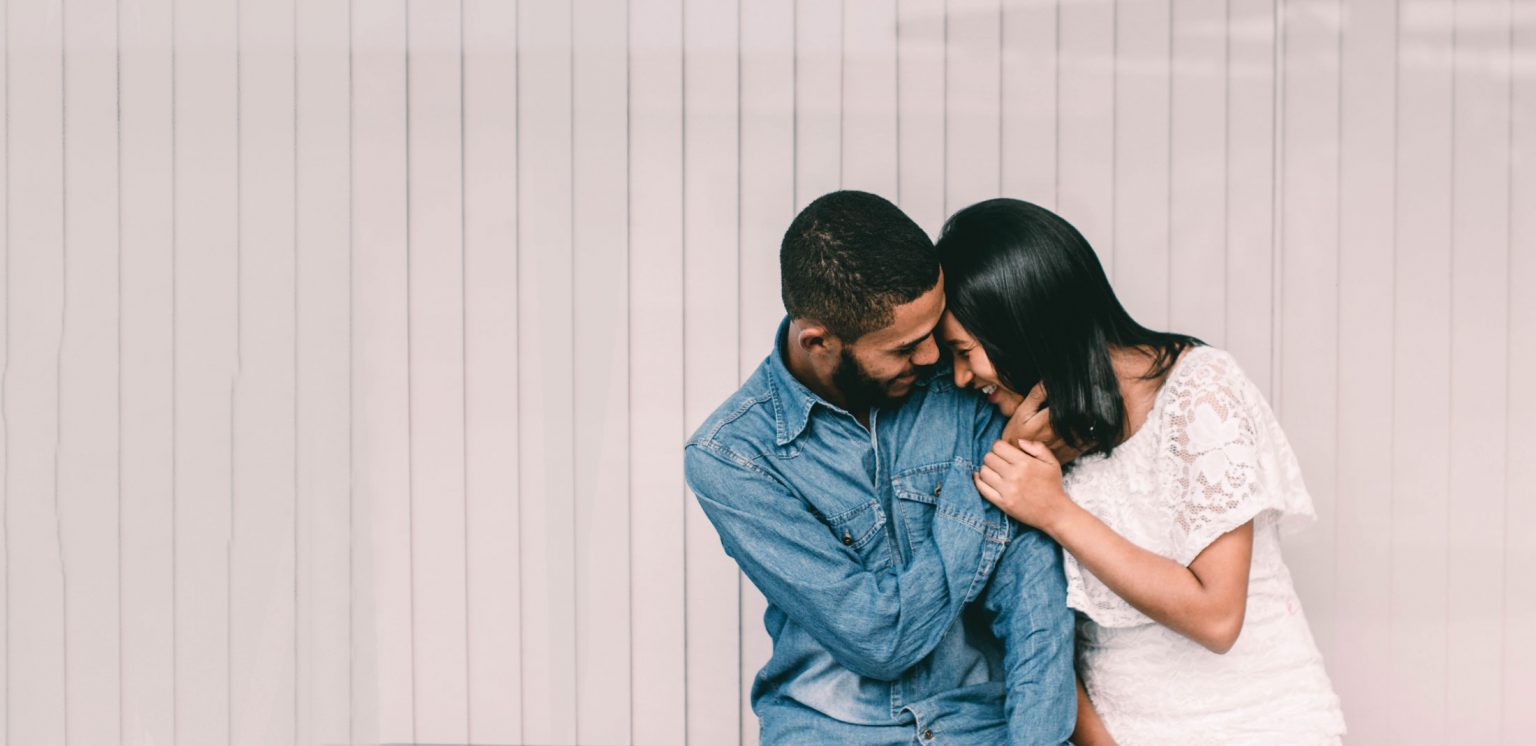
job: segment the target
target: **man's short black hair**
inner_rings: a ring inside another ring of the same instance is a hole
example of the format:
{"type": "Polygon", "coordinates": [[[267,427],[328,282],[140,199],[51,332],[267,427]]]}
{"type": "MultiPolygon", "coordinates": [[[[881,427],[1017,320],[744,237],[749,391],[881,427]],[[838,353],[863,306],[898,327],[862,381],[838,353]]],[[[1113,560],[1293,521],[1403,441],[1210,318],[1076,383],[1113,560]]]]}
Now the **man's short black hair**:
{"type": "Polygon", "coordinates": [[[792,222],[783,239],[780,254],[782,298],[790,317],[816,320],[844,342],[851,343],[870,332],[891,324],[895,307],[912,301],[938,284],[940,265],[933,242],[916,223],[888,200],[866,192],[846,190],[829,193],[811,202],[792,222]]]}

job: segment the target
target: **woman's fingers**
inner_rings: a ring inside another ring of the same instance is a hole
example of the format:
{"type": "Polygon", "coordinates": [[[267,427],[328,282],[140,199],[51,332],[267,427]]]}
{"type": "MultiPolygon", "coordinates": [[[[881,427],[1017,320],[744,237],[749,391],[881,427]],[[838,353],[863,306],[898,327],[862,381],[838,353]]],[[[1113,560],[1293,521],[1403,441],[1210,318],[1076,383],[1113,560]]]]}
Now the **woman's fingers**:
{"type": "Polygon", "coordinates": [[[1022,452],[1033,458],[1051,465],[1059,466],[1055,456],[1049,447],[1039,441],[1019,440],[1019,447],[1022,452]]]}
{"type": "Polygon", "coordinates": [[[991,503],[996,504],[1001,504],[1003,500],[1001,494],[983,479],[980,472],[973,474],[973,479],[980,494],[991,503]]]}

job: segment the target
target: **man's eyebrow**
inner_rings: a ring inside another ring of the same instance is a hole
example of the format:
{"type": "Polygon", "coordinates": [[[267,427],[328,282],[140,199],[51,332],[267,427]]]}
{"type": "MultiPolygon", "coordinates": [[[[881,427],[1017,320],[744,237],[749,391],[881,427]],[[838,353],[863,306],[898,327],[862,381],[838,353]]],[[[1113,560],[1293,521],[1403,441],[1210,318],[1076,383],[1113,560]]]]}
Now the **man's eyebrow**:
{"type": "Polygon", "coordinates": [[[934,336],[934,331],[930,330],[929,332],[918,338],[910,342],[898,345],[896,349],[902,349],[902,350],[914,348],[930,337],[934,336]]]}

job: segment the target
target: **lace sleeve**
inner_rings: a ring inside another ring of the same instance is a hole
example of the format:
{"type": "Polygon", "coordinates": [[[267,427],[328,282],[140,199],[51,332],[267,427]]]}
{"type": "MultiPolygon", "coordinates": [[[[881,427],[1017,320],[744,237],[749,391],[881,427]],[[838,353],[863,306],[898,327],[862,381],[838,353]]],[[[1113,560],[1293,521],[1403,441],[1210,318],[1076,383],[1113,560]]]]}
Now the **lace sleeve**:
{"type": "Polygon", "coordinates": [[[1245,378],[1230,355],[1210,350],[1194,363],[1171,396],[1165,411],[1166,447],[1162,472],[1170,514],[1168,544],[1176,561],[1187,565],[1218,537],[1271,510],[1278,515],[1312,516],[1310,500],[1301,481],[1300,470],[1272,414],[1255,387],[1245,378]]]}

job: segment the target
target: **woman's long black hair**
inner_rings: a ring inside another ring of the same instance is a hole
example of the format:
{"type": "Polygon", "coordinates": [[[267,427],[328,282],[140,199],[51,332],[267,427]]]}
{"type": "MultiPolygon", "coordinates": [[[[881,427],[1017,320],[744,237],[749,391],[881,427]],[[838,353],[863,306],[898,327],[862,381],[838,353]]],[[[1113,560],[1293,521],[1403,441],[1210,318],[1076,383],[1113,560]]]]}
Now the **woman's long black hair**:
{"type": "Polygon", "coordinates": [[[1085,453],[1110,453],[1122,440],[1126,410],[1110,355],[1110,347],[1138,347],[1153,350],[1153,363],[1145,378],[1154,380],[1165,375],[1185,349],[1204,343],[1191,336],[1150,330],[1134,321],[1117,299],[1095,251],[1074,227],[1051,211],[1027,202],[999,197],[960,210],[945,223],[937,245],[944,272],[948,309],[979,342],[1004,385],[1022,395],[1042,381],[1047,393],[1052,427],[1068,444],[1085,453]]]}

